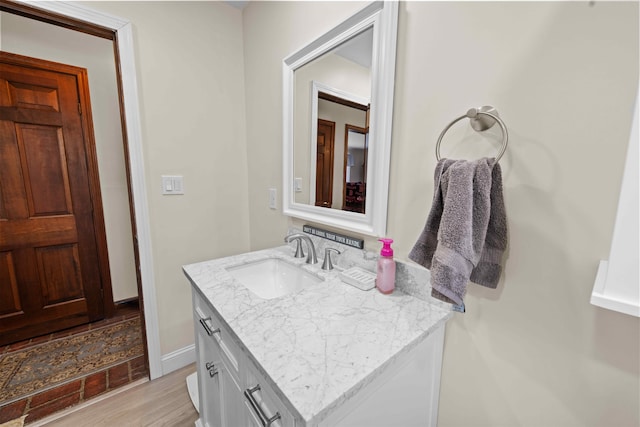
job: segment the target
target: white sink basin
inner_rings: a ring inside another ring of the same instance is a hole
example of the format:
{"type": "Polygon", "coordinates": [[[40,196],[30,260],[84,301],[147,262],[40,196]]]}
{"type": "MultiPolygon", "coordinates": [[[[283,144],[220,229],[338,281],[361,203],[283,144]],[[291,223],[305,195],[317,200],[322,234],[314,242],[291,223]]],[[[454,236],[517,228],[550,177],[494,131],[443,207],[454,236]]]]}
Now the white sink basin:
{"type": "Polygon", "coordinates": [[[315,276],[298,267],[276,258],[271,258],[233,267],[225,268],[232,276],[248,289],[259,297],[265,299],[271,299],[297,292],[311,285],[319,283],[323,280],[315,276]]]}

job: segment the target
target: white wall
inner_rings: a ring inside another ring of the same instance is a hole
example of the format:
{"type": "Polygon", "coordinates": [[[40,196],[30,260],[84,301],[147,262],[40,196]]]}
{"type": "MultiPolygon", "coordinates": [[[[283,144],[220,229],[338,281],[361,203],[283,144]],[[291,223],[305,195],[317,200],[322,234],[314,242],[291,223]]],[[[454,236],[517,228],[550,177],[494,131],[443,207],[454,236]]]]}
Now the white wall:
{"type": "Polygon", "coordinates": [[[88,73],[91,104],[106,232],[113,296],[114,302],[136,297],[138,293],[135,268],[133,243],[125,167],[124,149],[121,128],[117,90],[115,60],[111,41],[11,14],[2,12],[0,16],[1,22],[2,50],[8,52],[85,68],[88,73]]]}
{"type": "Polygon", "coordinates": [[[155,282],[157,296],[161,353],[165,355],[192,345],[194,341],[191,314],[190,287],[181,270],[181,265],[246,251],[249,244],[243,74],[241,12],[221,2],[86,2],[85,6],[127,19],[132,23],[140,99],[142,135],[150,219],[155,282]],[[161,196],[160,178],[162,174],[183,175],[185,182],[185,196],[161,196]]]}
{"type": "MultiPolygon", "coordinates": [[[[447,327],[439,416],[439,426],[565,426],[640,425],[640,320],[592,306],[588,302],[598,261],[608,255],[638,79],[638,2],[404,2],[400,4],[388,227],[388,235],[394,238],[397,257],[405,260],[424,224],[431,203],[436,140],[445,125],[471,107],[494,104],[509,128],[511,141],[502,163],[510,241],[503,278],[496,291],[472,285],[466,298],[467,314],[457,314],[447,327]]],[[[279,244],[288,224],[301,225],[266,209],[266,187],[281,183],[280,72],[282,59],[353,12],[326,9],[353,6],[312,2],[250,2],[244,12],[251,239],[253,249],[279,244]]],[[[492,129],[487,137],[478,135],[462,122],[442,141],[443,156],[472,158],[497,152],[500,131],[492,129]]],[[[367,249],[378,249],[377,242],[367,238],[367,249]]]]}
{"type": "MultiPolygon", "coordinates": [[[[267,188],[276,187],[282,195],[282,63],[283,59],[352,14],[365,6],[368,2],[281,2],[258,1],[250,3],[243,11],[243,33],[245,48],[244,54],[247,131],[247,150],[249,171],[249,192],[251,249],[260,249],[281,243],[286,234],[289,220],[281,214],[281,208],[274,210],[269,209],[267,203],[267,188]],[[332,23],[327,25],[328,16],[332,23]]],[[[283,205],[278,197],[278,205],[283,205]]]]}

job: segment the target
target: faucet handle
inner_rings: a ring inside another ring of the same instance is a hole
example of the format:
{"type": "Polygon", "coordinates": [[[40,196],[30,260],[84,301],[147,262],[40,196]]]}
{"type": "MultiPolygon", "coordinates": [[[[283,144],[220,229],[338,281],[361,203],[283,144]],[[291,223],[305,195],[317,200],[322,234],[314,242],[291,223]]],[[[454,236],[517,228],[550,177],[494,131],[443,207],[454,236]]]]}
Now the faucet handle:
{"type": "Polygon", "coordinates": [[[335,252],[339,254],[342,253],[337,249],[328,247],[326,248],[325,249],[325,255],[322,267],[323,270],[332,270],[334,267],[331,258],[331,252],[335,252]]]}

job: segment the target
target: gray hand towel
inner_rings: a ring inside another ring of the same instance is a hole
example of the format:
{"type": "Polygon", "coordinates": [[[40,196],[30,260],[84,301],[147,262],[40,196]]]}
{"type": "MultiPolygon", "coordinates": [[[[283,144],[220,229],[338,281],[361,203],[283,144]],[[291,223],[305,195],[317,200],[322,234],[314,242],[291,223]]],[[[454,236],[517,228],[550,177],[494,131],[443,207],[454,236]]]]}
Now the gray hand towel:
{"type": "Polygon", "coordinates": [[[496,287],[502,270],[501,263],[507,240],[506,215],[502,193],[501,169],[494,159],[484,158],[474,161],[443,159],[438,162],[434,175],[434,194],[432,206],[424,229],[410,253],[409,258],[431,270],[432,296],[441,300],[462,306],[468,280],[492,289],[496,287]]]}

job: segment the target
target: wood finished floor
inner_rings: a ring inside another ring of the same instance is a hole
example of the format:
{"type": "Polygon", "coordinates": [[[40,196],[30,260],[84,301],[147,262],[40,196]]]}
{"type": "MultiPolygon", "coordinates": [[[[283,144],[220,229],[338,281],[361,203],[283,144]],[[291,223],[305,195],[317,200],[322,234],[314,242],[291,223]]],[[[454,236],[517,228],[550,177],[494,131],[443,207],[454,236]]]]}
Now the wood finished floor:
{"type": "MultiPolygon", "coordinates": [[[[112,365],[108,367],[82,371],[84,375],[76,376],[73,372],[74,367],[82,357],[83,352],[91,353],[92,344],[87,344],[88,348],[74,346],[74,351],[48,354],[49,362],[64,366],[69,369],[60,371],[60,376],[55,379],[56,383],[49,384],[43,389],[28,389],[23,381],[29,379],[29,372],[38,371],[37,358],[24,360],[20,366],[20,373],[14,372],[10,381],[4,384],[16,384],[23,388],[23,392],[14,396],[17,400],[11,401],[10,395],[17,392],[17,389],[0,389],[0,424],[27,414],[26,423],[29,425],[71,406],[80,405],[96,397],[128,385],[142,378],[148,377],[145,361],[145,357],[141,348],[138,358],[132,359],[128,356],[121,360],[111,359],[112,365]],[[13,375],[23,375],[22,381],[13,375]]],[[[128,320],[141,317],[138,302],[133,300],[125,302],[118,303],[113,317],[14,343],[0,346],[0,359],[22,351],[28,351],[34,348],[46,349],[49,343],[86,334],[91,331],[122,323],[128,320]]],[[[133,333],[140,333],[140,325],[131,324],[133,333]]],[[[0,369],[7,369],[6,364],[0,363],[0,369]]]]}
{"type": "Polygon", "coordinates": [[[186,367],[155,380],[144,383],[78,410],[54,421],[49,422],[41,425],[49,427],[111,427],[115,426],[132,427],[163,427],[193,426],[198,417],[197,412],[193,406],[189,397],[186,384],[186,377],[196,370],[194,363],[186,367]]]}

